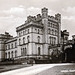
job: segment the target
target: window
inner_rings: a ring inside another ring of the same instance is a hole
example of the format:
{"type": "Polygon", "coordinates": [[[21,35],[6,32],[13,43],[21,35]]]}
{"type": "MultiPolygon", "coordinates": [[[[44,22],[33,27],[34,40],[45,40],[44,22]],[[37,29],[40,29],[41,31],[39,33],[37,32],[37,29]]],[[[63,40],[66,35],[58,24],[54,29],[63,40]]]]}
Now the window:
{"type": "Polygon", "coordinates": [[[55,29],[55,35],[57,35],[57,31],[55,29]]]}
{"type": "Polygon", "coordinates": [[[19,36],[21,36],[21,33],[19,33],[19,36]]]}
{"type": "Polygon", "coordinates": [[[48,34],[50,34],[50,27],[48,30],[48,34]]]}
{"type": "Polygon", "coordinates": [[[38,35],[39,33],[39,28],[38,30],[38,35]]]}
{"type": "Polygon", "coordinates": [[[15,48],[17,48],[17,43],[15,41],[15,48]]]}
{"type": "Polygon", "coordinates": [[[29,34],[29,30],[28,28],[28,32],[29,34]]]}
{"type": "Polygon", "coordinates": [[[30,42],[29,38],[31,37],[27,36],[27,41],[30,42]]]}
{"type": "Polygon", "coordinates": [[[10,52],[8,52],[8,58],[10,58],[10,52]]]}
{"type": "Polygon", "coordinates": [[[27,54],[26,49],[25,47],[25,56],[27,54]]]}
{"type": "Polygon", "coordinates": [[[50,38],[50,45],[51,43],[51,36],[50,38]]]}
{"type": "Polygon", "coordinates": [[[52,36],[52,44],[53,46],[53,41],[54,41],[52,36]]]}
{"type": "Polygon", "coordinates": [[[54,38],[54,44],[56,44],[56,38],[54,38]]]}
{"type": "Polygon", "coordinates": [[[35,29],[35,32],[37,32],[37,29],[35,29]]]}
{"type": "Polygon", "coordinates": [[[23,47],[23,55],[22,53],[23,57],[25,55],[25,51],[23,47]]]}
{"type": "Polygon", "coordinates": [[[5,53],[5,58],[7,58],[7,53],[5,53]]]}
{"type": "Polygon", "coordinates": [[[21,43],[21,39],[19,39],[19,46],[21,43]]]}
{"type": "Polygon", "coordinates": [[[21,47],[21,56],[23,56],[23,51],[21,47]]]}
{"type": "Polygon", "coordinates": [[[7,49],[7,44],[6,46],[6,51],[7,49]]]}
{"type": "Polygon", "coordinates": [[[54,34],[54,30],[52,28],[52,34],[54,34]]]}
{"type": "Polygon", "coordinates": [[[23,37],[23,44],[25,44],[25,37],[23,37]]]}
{"type": "Polygon", "coordinates": [[[11,53],[11,58],[13,58],[13,50],[11,53]]]}
{"type": "Polygon", "coordinates": [[[40,47],[38,47],[38,55],[40,55],[40,47]]]}
{"type": "Polygon", "coordinates": [[[25,33],[25,31],[23,31],[23,36],[25,33]]]}
{"type": "Polygon", "coordinates": [[[13,42],[11,45],[11,48],[13,48],[13,42]]]}
{"type": "Polygon", "coordinates": [[[38,36],[38,37],[37,40],[38,38],[38,43],[40,43],[40,36],[38,36]]]}
{"type": "Polygon", "coordinates": [[[10,49],[10,44],[8,44],[8,49],[10,49]]]}
{"type": "Polygon", "coordinates": [[[17,57],[17,51],[15,51],[15,57],[17,57]]]}

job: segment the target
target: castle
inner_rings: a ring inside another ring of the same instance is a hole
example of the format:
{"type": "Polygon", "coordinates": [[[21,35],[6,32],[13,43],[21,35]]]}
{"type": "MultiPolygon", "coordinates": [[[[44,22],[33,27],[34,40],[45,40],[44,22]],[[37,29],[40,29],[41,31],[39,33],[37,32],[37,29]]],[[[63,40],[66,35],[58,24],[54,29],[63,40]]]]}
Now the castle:
{"type": "Polygon", "coordinates": [[[4,59],[9,59],[14,58],[14,60],[22,58],[36,58],[37,56],[37,60],[39,58],[43,58],[44,55],[44,58],[48,58],[46,57],[50,54],[51,50],[52,47],[56,47],[59,43],[60,45],[61,37],[61,16],[58,12],[58,14],[55,14],[55,16],[52,16],[48,15],[48,10],[47,8],[43,8],[41,11],[41,14],[39,14],[36,16],[28,16],[26,21],[25,22],[25,23],[20,26],[16,28],[17,36],[15,37],[11,36],[9,33],[5,32],[5,34],[0,34],[0,61],[2,61],[4,59]]]}

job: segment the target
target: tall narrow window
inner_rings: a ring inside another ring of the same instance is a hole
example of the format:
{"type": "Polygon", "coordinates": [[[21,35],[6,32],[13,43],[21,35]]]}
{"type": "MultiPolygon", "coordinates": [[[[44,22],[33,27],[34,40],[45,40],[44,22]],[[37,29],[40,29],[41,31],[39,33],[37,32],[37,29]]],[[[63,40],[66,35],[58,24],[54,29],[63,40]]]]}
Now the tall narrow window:
{"type": "Polygon", "coordinates": [[[21,39],[19,39],[19,45],[21,45],[21,39]]]}
{"type": "Polygon", "coordinates": [[[15,51],[15,57],[17,57],[17,51],[15,51]]]}
{"type": "Polygon", "coordinates": [[[54,31],[52,28],[52,33],[53,35],[54,31]]]}
{"type": "Polygon", "coordinates": [[[7,53],[5,53],[5,57],[7,60],[7,53]]]}
{"type": "Polygon", "coordinates": [[[50,45],[51,43],[51,35],[50,37],[50,45]]]}
{"type": "Polygon", "coordinates": [[[40,47],[38,47],[38,55],[42,54],[40,52],[40,47]]]}
{"type": "Polygon", "coordinates": [[[48,34],[50,34],[50,27],[48,30],[48,34]]]}
{"type": "Polygon", "coordinates": [[[23,57],[25,55],[25,51],[23,47],[23,57]]]}
{"type": "Polygon", "coordinates": [[[7,49],[7,44],[6,46],[6,51],[7,49]]]}
{"type": "Polygon", "coordinates": [[[25,30],[23,30],[23,36],[25,34],[25,30]]]}
{"type": "Polygon", "coordinates": [[[25,44],[25,37],[23,37],[23,44],[25,44]]]}
{"type": "Polygon", "coordinates": [[[19,31],[19,36],[21,36],[21,33],[19,31]]]}
{"type": "Polygon", "coordinates": [[[11,48],[13,48],[13,42],[11,45],[11,48]]]}
{"type": "Polygon", "coordinates": [[[27,54],[26,47],[25,49],[25,56],[27,54]]]}
{"type": "Polygon", "coordinates": [[[38,30],[38,35],[39,33],[39,28],[38,30]]]}
{"type": "Polygon", "coordinates": [[[54,44],[56,44],[56,38],[54,38],[54,44]]]}
{"type": "Polygon", "coordinates": [[[30,42],[29,38],[31,37],[27,36],[27,41],[30,42]]]}
{"type": "Polygon", "coordinates": [[[11,53],[11,58],[13,58],[13,50],[11,53]]]}
{"type": "Polygon", "coordinates": [[[21,56],[23,56],[23,51],[21,47],[21,56]]]}
{"type": "Polygon", "coordinates": [[[15,48],[17,48],[17,42],[15,42],[15,48]]]}
{"type": "Polygon", "coordinates": [[[57,31],[55,29],[55,35],[57,35],[57,31]]]}
{"type": "Polygon", "coordinates": [[[38,43],[40,43],[40,36],[38,36],[38,37],[37,40],[38,38],[38,43]]]}
{"type": "Polygon", "coordinates": [[[52,38],[52,46],[53,44],[53,36],[52,38]]]}
{"type": "Polygon", "coordinates": [[[8,49],[10,49],[10,44],[8,44],[8,49]]]}
{"type": "Polygon", "coordinates": [[[8,52],[8,58],[10,58],[10,52],[8,52]]]}
{"type": "Polygon", "coordinates": [[[28,32],[29,34],[29,30],[28,28],[28,32]]]}

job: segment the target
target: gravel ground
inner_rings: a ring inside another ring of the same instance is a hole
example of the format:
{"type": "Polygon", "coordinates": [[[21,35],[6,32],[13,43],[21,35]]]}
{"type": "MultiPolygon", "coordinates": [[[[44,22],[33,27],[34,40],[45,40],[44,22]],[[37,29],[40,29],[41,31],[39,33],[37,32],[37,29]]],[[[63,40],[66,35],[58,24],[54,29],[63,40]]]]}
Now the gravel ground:
{"type": "Polygon", "coordinates": [[[47,70],[37,74],[35,75],[75,75],[75,64],[71,65],[56,66],[51,68],[47,70]]]}

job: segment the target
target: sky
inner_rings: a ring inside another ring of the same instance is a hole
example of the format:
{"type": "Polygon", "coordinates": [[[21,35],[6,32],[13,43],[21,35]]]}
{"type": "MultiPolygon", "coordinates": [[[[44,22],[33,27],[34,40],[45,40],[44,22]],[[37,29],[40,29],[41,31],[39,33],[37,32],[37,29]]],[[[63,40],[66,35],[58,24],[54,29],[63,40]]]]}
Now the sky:
{"type": "Polygon", "coordinates": [[[16,31],[16,27],[17,27],[25,23],[25,21],[28,15],[32,15],[32,16],[36,15],[40,13],[41,15],[41,9],[44,7],[48,8],[48,13],[49,15],[53,15],[53,17],[56,13],[60,13],[61,15],[61,30],[65,30],[66,29],[69,33],[70,36],[69,37],[71,40],[72,35],[75,35],[75,24],[74,26],[75,22],[75,1],[73,0],[0,0],[0,34],[4,34],[2,33],[8,32],[12,35],[15,36],[17,35],[16,31]]]}

